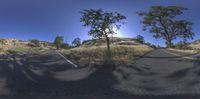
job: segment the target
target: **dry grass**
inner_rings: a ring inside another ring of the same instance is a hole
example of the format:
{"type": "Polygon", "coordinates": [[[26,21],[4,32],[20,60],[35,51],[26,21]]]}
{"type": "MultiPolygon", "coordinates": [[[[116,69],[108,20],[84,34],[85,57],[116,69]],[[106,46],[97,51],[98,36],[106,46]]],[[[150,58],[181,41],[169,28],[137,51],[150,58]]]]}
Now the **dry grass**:
{"type": "Polygon", "coordinates": [[[6,49],[0,49],[0,54],[25,54],[30,53],[28,54],[33,53],[31,54],[40,52],[44,51],[48,51],[50,49],[46,49],[41,47],[35,47],[21,46],[14,46],[16,47],[11,47],[11,48],[4,50],[6,49]]]}
{"type": "Polygon", "coordinates": [[[200,50],[200,44],[198,43],[191,43],[193,44],[189,44],[188,47],[190,47],[192,49],[196,50],[200,50]]]}
{"type": "Polygon", "coordinates": [[[199,51],[198,50],[194,50],[184,49],[175,49],[169,48],[171,49],[167,49],[170,50],[179,52],[188,53],[198,53],[199,51]]]}
{"type": "MultiPolygon", "coordinates": [[[[105,61],[106,51],[106,46],[98,46],[94,47],[94,46],[92,47],[81,47],[68,50],[63,50],[61,51],[66,57],[74,62],[79,65],[97,64],[101,64],[105,61]]],[[[145,45],[130,45],[113,45],[111,46],[112,56],[112,60],[117,64],[129,64],[134,63],[134,60],[140,56],[141,56],[150,51],[153,50],[153,49],[145,45]]]]}

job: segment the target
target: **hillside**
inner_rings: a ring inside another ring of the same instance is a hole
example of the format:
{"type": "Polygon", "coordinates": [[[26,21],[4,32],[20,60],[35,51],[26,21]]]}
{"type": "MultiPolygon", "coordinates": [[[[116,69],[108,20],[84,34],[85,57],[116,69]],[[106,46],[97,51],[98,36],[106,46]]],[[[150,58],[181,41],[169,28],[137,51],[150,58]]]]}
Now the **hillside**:
{"type": "Polygon", "coordinates": [[[200,48],[200,40],[197,40],[193,42],[188,45],[188,47],[194,50],[199,50],[200,48]]]}
{"type": "Polygon", "coordinates": [[[38,49],[43,50],[51,48],[50,44],[47,42],[41,41],[37,44],[32,43],[34,42],[29,41],[25,41],[14,39],[0,39],[0,54],[4,54],[11,51],[14,52],[12,51],[19,52],[25,52],[31,49],[37,48],[38,49]]]}
{"type": "MultiPolygon", "coordinates": [[[[140,45],[142,44],[137,42],[132,38],[123,38],[113,37],[115,38],[111,38],[110,41],[111,45],[140,45]]],[[[83,41],[82,47],[85,47],[98,46],[106,45],[106,40],[104,39],[93,39],[91,40],[87,40],[83,41]]]]}
{"type": "MultiPolygon", "coordinates": [[[[106,54],[106,42],[104,39],[100,40],[99,39],[96,39],[92,40],[88,40],[83,42],[82,46],[68,50],[62,50],[61,53],[63,53],[67,58],[72,60],[75,63],[82,66],[87,65],[94,65],[94,64],[98,65],[103,64],[106,54]]],[[[133,39],[129,38],[113,38],[115,39],[111,39],[111,46],[112,58],[115,63],[119,65],[126,65],[134,63],[137,58],[152,50],[153,50],[153,48],[147,45],[136,42],[133,39]]]]}
{"type": "MultiPolygon", "coordinates": [[[[69,49],[63,49],[59,51],[69,59],[75,63],[82,66],[94,64],[100,65],[101,64],[105,61],[106,53],[106,41],[103,39],[96,39],[92,40],[85,40],[81,46],[69,49]]],[[[117,64],[130,64],[134,63],[134,60],[148,52],[152,50],[153,50],[153,48],[147,45],[139,43],[130,38],[115,38],[111,39],[111,47],[112,57],[113,61],[117,64]]],[[[14,39],[1,39],[0,42],[0,49],[1,54],[12,54],[17,52],[24,53],[37,53],[40,51],[55,49],[56,48],[49,43],[40,41],[38,44],[34,44],[34,42],[29,41],[25,41],[14,39]]]]}

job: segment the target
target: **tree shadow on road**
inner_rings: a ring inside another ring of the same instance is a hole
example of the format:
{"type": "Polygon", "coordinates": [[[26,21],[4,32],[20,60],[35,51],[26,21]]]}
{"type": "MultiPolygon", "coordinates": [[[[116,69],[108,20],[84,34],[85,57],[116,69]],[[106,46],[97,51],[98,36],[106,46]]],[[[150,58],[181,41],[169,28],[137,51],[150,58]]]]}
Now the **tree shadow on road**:
{"type": "Polygon", "coordinates": [[[166,59],[170,58],[168,59],[172,58],[170,59],[177,58],[183,58],[184,57],[198,55],[196,53],[194,54],[187,54],[176,56],[170,56],[168,57],[164,56],[166,57],[160,56],[155,56],[157,57],[153,56],[147,56],[149,55],[143,56],[143,58],[147,58],[160,59],[166,59]]]}
{"type": "MultiPolygon", "coordinates": [[[[49,68],[37,68],[43,70],[44,70],[43,75],[39,75],[32,71],[32,67],[29,66],[33,64],[34,63],[29,63],[28,60],[21,60],[20,63],[16,60],[0,60],[0,78],[6,78],[6,88],[11,92],[6,96],[21,97],[44,97],[42,98],[40,99],[54,99],[54,97],[75,96],[80,98],[77,99],[83,99],[83,96],[96,96],[105,97],[109,99],[122,99],[120,98],[127,99],[169,99],[169,96],[140,96],[134,95],[128,92],[122,91],[114,88],[114,86],[120,83],[117,79],[113,73],[114,70],[116,70],[116,66],[113,64],[104,64],[104,65],[100,67],[95,69],[96,70],[83,79],[70,81],[65,81],[54,78],[54,73],[53,75],[51,71],[58,72],[53,69],[49,68]]],[[[123,71],[119,71],[120,73],[125,74],[124,76],[126,79],[129,75],[127,73],[123,73],[123,71]]],[[[184,99],[184,98],[176,98],[179,96],[174,96],[174,98],[170,96],[170,99],[184,99]]],[[[35,66],[40,65],[45,66],[44,64],[34,64],[35,66]]],[[[63,69],[63,71],[64,71],[68,69],[63,69]]],[[[185,99],[189,99],[190,98],[186,98],[185,99]]],[[[45,60],[40,60],[43,61],[45,60]]]]}
{"type": "MultiPolygon", "coordinates": [[[[15,60],[13,61],[0,61],[0,63],[4,63],[1,66],[1,72],[0,77],[4,77],[7,79],[6,82],[6,87],[9,89],[10,93],[9,95],[14,96],[76,96],[89,95],[94,96],[98,95],[103,96],[129,96],[131,95],[125,92],[119,91],[113,88],[113,86],[119,83],[115,77],[112,73],[115,69],[115,65],[113,64],[105,64],[99,68],[98,68],[88,76],[82,79],[73,81],[64,81],[54,78],[54,75],[50,72],[56,70],[40,68],[42,70],[44,69],[43,75],[38,75],[34,72],[31,70],[30,65],[32,65],[32,62],[31,64],[26,60],[22,60],[21,59],[20,64],[16,62],[19,60],[15,60]],[[8,65],[12,65],[13,66],[8,66],[8,65]]],[[[41,65],[44,66],[46,65],[41,65]]]]}

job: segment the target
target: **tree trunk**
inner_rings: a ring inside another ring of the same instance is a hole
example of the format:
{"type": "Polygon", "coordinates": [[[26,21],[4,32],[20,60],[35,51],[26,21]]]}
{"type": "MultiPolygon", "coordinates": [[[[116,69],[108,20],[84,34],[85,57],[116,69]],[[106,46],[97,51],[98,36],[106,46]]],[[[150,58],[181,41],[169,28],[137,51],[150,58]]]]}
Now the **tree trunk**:
{"type": "Polygon", "coordinates": [[[166,42],[167,48],[172,48],[172,41],[171,40],[167,40],[166,42]]]}
{"type": "Polygon", "coordinates": [[[110,41],[109,37],[106,36],[107,49],[107,57],[106,57],[109,62],[111,59],[111,54],[110,45],[110,41]]]}

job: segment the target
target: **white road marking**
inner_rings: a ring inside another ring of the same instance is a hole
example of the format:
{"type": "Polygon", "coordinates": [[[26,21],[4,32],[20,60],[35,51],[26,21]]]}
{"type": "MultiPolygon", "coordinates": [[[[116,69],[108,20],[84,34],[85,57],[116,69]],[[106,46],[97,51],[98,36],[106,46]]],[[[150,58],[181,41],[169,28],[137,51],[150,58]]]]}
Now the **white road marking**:
{"type": "Polygon", "coordinates": [[[66,56],[64,56],[60,53],[57,51],[55,52],[58,54],[69,63],[72,65],[76,68],[79,66],[75,64],[66,58],[64,57],[66,56]]]}

